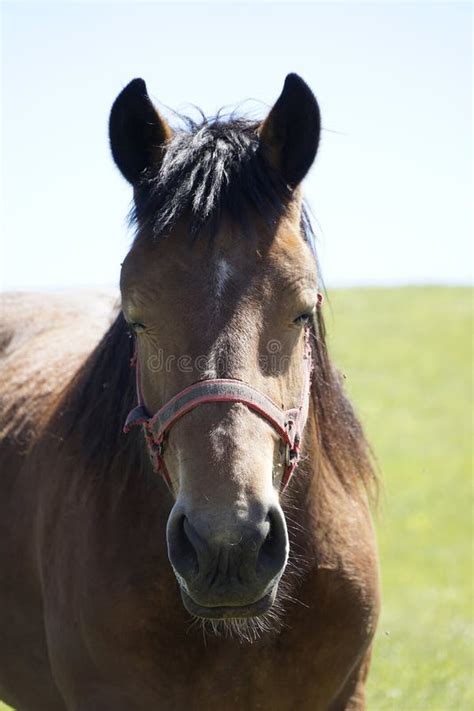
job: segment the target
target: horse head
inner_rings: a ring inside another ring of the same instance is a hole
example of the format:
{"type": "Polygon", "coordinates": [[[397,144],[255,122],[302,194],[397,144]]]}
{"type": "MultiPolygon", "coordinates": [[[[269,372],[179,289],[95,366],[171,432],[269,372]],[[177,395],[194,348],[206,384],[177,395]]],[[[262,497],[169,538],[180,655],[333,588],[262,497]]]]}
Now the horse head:
{"type": "Polygon", "coordinates": [[[218,619],[258,617],[272,607],[288,558],[289,542],[281,501],[304,442],[311,362],[308,346],[313,332],[318,289],[314,252],[301,227],[304,216],[300,185],[316,154],[321,129],[318,105],[307,85],[295,74],[287,76],[282,94],[261,124],[234,118],[188,122],[187,130],[172,130],[153,105],[141,78],[132,81],[115,100],[110,117],[111,150],[117,166],[133,187],[137,235],[121,269],[122,310],[136,341],[138,404],[126,425],[142,424],[154,468],[164,474],[174,499],[167,525],[168,554],[186,607],[196,617],[218,619]]]}

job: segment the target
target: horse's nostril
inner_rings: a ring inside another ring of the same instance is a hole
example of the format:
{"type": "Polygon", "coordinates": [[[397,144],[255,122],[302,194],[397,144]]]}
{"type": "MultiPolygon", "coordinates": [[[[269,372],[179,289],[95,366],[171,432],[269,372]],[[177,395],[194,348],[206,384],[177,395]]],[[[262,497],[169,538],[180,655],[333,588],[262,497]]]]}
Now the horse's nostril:
{"type": "Polygon", "coordinates": [[[199,565],[197,552],[192,540],[192,528],[184,515],[177,520],[175,520],[173,529],[170,533],[170,541],[172,545],[172,552],[171,561],[179,574],[187,578],[197,576],[199,569],[199,565]]]}
{"type": "Polygon", "coordinates": [[[281,511],[275,508],[269,511],[266,519],[269,524],[269,528],[266,536],[262,543],[258,554],[257,567],[257,571],[264,574],[273,570],[277,571],[285,565],[286,559],[288,552],[288,542],[284,520],[281,511]]]}
{"type": "Polygon", "coordinates": [[[271,542],[273,535],[273,529],[270,515],[267,516],[267,521],[269,525],[268,531],[263,542],[263,544],[271,542]]]}

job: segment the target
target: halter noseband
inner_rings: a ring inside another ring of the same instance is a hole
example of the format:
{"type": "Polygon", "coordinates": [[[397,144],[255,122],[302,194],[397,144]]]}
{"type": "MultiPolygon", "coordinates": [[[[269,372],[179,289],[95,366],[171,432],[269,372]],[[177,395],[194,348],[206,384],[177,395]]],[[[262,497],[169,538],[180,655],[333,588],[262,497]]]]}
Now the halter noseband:
{"type": "MultiPolygon", "coordinates": [[[[285,467],[281,482],[282,490],[286,487],[299,462],[301,439],[308,415],[311,377],[313,366],[309,327],[305,326],[304,381],[302,398],[299,406],[285,410],[278,405],[269,397],[252,386],[238,379],[207,379],[198,381],[180,391],[163,405],[154,415],[150,416],[144,404],[141,388],[139,363],[136,348],[132,363],[136,368],[136,385],[138,405],[128,415],[123,429],[126,434],[134,426],[143,425],[146,440],[151,457],[154,471],[162,475],[171,490],[171,481],[164,459],[164,449],[167,437],[172,427],[181,417],[202,404],[228,402],[240,402],[267,420],[279,436],[285,448],[285,467]]],[[[318,294],[317,307],[322,303],[322,295],[318,294]]]]}

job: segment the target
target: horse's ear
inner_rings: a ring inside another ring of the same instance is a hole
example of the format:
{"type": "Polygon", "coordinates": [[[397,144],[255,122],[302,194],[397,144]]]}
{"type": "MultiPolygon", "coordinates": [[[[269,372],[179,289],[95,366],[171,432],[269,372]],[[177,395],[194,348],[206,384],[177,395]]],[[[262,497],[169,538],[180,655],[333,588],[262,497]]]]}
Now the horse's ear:
{"type": "Polygon", "coordinates": [[[172,132],[168,125],[155,109],[148,95],[145,82],[141,79],[133,79],[121,92],[112,106],[109,123],[109,134],[112,153],[116,164],[126,179],[133,185],[137,183],[143,171],[161,161],[163,154],[164,144],[172,137],[172,132]]]}
{"type": "Polygon", "coordinates": [[[318,147],[320,135],[320,113],[318,104],[312,92],[305,82],[295,73],[287,75],[282,92],[260,129],[260,146],[267,159],[274,168],[279,171],[285,181],[291,188],[295,188],[305,176],[314,160],[318,147]]]}

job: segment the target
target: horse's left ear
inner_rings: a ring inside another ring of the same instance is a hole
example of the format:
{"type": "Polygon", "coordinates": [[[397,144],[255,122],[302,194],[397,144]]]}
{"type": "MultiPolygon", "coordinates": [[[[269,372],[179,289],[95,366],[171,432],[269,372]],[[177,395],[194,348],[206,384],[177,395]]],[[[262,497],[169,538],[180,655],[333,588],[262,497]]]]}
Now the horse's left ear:
{"type": "Polygon", "coordinates": [[[320,113],[318,104],[312,92],[305,82],[295,73],[287,75],[282,92],[260,129],[260,142],[261,148],[268,161],[281,175],[290,188],[295,188],[304,178],[315,158],[320,138],[320,113]]]}
{"type": "Polygon", "coordinates": [[[148,95],[146,85],[143,79],[134,79],[124,88],[115,101],[112,107],[109,122],[109,134],[112,153],[116,164],[126,179],[133,185],[138,182],[144,170],[158,164],[162,159],[166,141],[171,138],[172,132],[165,120],[158,114],[148,95]]]}

